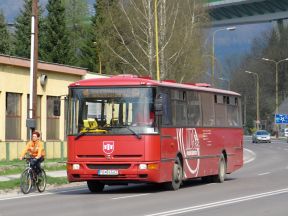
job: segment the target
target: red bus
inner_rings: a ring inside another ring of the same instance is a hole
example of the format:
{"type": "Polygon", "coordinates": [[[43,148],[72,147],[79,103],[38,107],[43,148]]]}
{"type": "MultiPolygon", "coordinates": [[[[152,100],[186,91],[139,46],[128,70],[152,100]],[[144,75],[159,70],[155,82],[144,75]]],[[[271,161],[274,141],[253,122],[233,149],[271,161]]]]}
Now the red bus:
{"type": "Polygon", "coordinates": [[[99,78],[77,81],[69,86],[67,139],[68,147],[67,170],[69,182],[87,181],[88,188],[92,192],[102,191],[105,185],[135,183],[141,182],[160,183],[173,190],[178,190],[184,180],[201,177],[205,181],[223,182],[228,174],[243,166],[243,139],[240,94],[230,91],[212,88],[207,84],[181,84],[170,81],[157,81],[132,75],[119,75],[107,78],[99,78]]]}

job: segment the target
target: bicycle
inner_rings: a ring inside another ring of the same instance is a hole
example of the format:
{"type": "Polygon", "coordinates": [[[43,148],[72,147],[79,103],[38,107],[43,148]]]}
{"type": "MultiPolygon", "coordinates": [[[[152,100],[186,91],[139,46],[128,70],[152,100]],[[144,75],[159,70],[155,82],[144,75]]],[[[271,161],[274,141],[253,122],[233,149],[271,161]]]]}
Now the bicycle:
{"type": "Polygon", "coordinates": [[[37,175],[36,169],[35,171],[31,165],[31,160],[34,158],[24,158],[26,161],[26,167],[24,171],[22,173],[20,179],[20,186],[21,190],[24,194],[28,194],[33,186],[36,186],[38,191],[41,193],[45,191],[47,181],[46,174],[44,170],[45,169],[40,168],[40,171],[37,175]]]}

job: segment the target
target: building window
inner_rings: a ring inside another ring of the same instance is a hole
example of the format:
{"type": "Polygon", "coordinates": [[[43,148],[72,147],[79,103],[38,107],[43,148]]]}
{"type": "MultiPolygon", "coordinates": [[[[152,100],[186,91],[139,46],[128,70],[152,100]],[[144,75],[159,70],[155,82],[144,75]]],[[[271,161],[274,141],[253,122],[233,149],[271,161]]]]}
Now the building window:
{"type": "Polygon", "coordinates": [[[59,140],[59,132],[60,128],[59,125],[60,121],[59,116],[54,116],[54,112],[53,114],[54,108],[54,101],[58,99],[58,97],[51,96],[47,96],[47,130],[46,132],[47,136],[47,140],[59,140]]]}
{"type": "MultiPolygon", "coordinates": [[[[37,96],[37,104],[36,119],[37,123],[36,121],[37,126],[36,124],[36,130],[41,131],[41,96],[37,96]]],[[[29,107],[30,99],[30,95],[27,95],[27,118],[31,117],[29,115],[29,107]]],[[[27,139],[29,139],[30,135],[30,131],[27,127],[27,139]]]]}
{"type": "Polygon", "coordinates": [[[8,140],[20,140],[21,138],[21,94],[13,93],[6,93],[6,120],[5,135],[5,139],[8,140]]]}

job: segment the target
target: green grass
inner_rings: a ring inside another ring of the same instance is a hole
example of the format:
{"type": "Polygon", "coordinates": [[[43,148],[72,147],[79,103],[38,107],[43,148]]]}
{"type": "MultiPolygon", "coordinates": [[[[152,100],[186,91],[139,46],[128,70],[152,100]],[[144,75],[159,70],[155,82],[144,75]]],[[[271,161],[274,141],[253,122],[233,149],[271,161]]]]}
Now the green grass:
{"type": "MultiPolygon", "coordinates": [[[[18,160],[20,159],[16,159],[14,160],[9,161],[1,160],[0,161],[0,166],[18,166],[26,163],[23,161],[18,160]]],[[[45,159],[44,163],[57,162],[58,163],[66,163],[66,158],[62,159],[64,160],[58,159],[45,159]]]]}
{"type": "MultiPolygon", "coordinates": [[[[0,176],[7,175],[19,174],[20,173],[25,169],[26,165],[25,161],[21,161],[17,160],[19,161],[13,161],[5,162],[1,161],[0,164],[0,176]]],[[[44,163],[44,167],[45,171],[49,171],[66,170],[66,161],[52,160],[45,160],[44,163]]]]}
{"type": "MultiPolygon", "coordinates": [[[[20,190],[20,179],[14,179],[16,180],[5,181],[1,182],[0,186],[0,190],[8,190],[15,189],[19,188],[20,190]]],[[[51,177],[47,176],[47,184],[52,185],[58,185],[67,184],[68,182],[66,177],[51,177]]]]}

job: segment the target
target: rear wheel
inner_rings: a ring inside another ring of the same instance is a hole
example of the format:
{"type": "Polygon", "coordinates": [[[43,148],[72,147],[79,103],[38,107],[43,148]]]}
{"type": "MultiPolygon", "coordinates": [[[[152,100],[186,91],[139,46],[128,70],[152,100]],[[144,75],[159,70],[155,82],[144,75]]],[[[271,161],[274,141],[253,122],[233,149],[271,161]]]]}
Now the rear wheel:
{"type": "Polygon", "coordinates": [[[40,192],[44,192],[46,187],[47,180],[45,171],[42,168],[40,172],[37,176],[37,180],[36,185],[38,191],[40,192]]]}
{"type": "Polygon", "coordinates": [[[24,170],[21,175],[20,180],[20,186],[22,193],[27,194],[30,192],[32,186],[32,182],[33,182],[31,173],[29,168],[28,168],[24,170]]]}
{"type": "Polygon", "coordinates": [[[98,192],[102,192],[104,188],[105,184],[102,183],[98,181],[90,180],[88,182],[87,180],[87,185],[90,191],[91,192],[93,193],[98,192]]]}
{"type": "Polygon", "coordinates": [[[183,175],[183,170],[182,165],[178,156],[174,163],[172,171],[172,180],[171,182],[167,182],[165,183],[165,187],[170,190],[178,190],[180,187],[182,183],[183,175]]]}
{"type": "Polygon", "coordinates": [[[219,160],[218,169],[218,174],[214,176],[213,175],[213,180],[214,182],[223,183],[225,181],[226,175],[226,167],[227,167],[225,158],[223,154],[222,153],[219,160]]]}

